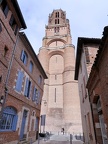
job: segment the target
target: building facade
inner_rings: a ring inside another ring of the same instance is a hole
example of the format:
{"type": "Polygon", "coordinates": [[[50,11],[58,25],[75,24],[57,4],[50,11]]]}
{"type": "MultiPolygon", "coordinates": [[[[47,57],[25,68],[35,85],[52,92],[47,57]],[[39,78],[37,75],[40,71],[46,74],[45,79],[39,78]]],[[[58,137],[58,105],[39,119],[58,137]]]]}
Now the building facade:
{"type": "Polygon", "coordinates": [[[99,48],[98,52],[93,65],[91,71],[87,84],[88,91],[89,93],[90,101],[92,108],[93,117],[95,133],[96,137],[96,143],[105,144],[107,144],[108,142],[108,43],[108,26],[104,28],[103,36],[99,48]]]}
{"type": "Polygon", "coordinates": [[[43,89],[44,79],[47,78],[47,77],[34,51],[31,45],[26,36],[23,32],[19,32],[20,29],[25,29],[26,25],[19,7],[17,0],[7,0],[9,1],[2,0],[4,1],[0,1],[0,143],[7,144],[19,144],[26,141],[32,142],[36,140],[39,126],[40,113],[41,105],[41,101],[43,93],[43,89]]]}
{"type": "Polygon", "coordinates": [[[84,140],[86,144],[96,144],[95,134],[94,130],[94,126],[92,116],[91,105],[89,100],[88,91],[86,87],[86,86],[91,69],[92,66],[94,62],[99,46],[101,40],[100,39],[90,38],[86,38],[80,37],[78,38],[77,47],[76,57],[75,74],[75,80],[78,80],[79,93],[80,99],[81,108],[82,124],[84,135],[84,140]]]}
{"type": "Polygon", "coordinates": [[[74,80],[75,64],[75,48],[73,44],[72,46],[70,27],[69,21],[66,17],[66,12],[59,9],[57,10],[54,10],[49,16],[48,20],[48,24],[45,28],[45,36],[43,39],[42,46],[39,51],[39,59],[49,79],[45,80],[44,89],[44,93],[42,102],[41,113],[42,116],[46,116],[45,124],[45,128],[43,125],[42,131],[56,132],[60,132],[63,127],[65,132],[76,133],[82,133],[82,127],[80,111],[80,104],[78,92],[78,85],[77,81],[74,80]]]}

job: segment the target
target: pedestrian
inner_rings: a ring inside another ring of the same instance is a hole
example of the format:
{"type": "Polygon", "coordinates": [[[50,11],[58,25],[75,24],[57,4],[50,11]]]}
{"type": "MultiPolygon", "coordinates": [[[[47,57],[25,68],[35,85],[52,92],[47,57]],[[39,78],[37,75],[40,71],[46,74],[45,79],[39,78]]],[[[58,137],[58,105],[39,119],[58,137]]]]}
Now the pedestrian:
{"type": "Polygon", "coordinates": [[[61,133],[62,131],[64,136],[64,129],[63,127],[61,133]]]}

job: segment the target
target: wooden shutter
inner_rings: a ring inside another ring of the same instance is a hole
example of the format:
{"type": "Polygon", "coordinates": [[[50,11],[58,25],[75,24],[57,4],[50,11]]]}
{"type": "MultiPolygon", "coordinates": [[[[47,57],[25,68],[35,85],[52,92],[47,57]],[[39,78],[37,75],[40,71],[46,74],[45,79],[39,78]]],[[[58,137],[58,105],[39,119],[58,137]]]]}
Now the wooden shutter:
{"type": "Polygon", "coordinates": [[[31,81],[29,81],[28,94],[28,98],[30,98],[30,96],[32,89],[32,85],[31,81]]]}
{"type": "Polygon", "coordinates": [[[36,98],[35,96],[36,104],[38,104],[38,89],[36,92],[36,98]]]}
{"type": "Polygon", "coordinates": [[[22,87],[23,77],[24,75],[22,71],[19,71],[18,74],[16,85],[16,88],[15,89],[20,92],[21,92],[22,87]]]}
{"type": "Polygon", "coordinates": [[[14,118],[12,126],[12,130],[15,131],[16,131],[16,128],[18,119],[18,115],[15,115],[14,118]]]}
{"type": "Polygon", "coordinates": [[[32,72],[33,68],[33,64],[30,60],[29,71],[32,72]]]}
{"type": "Polygon", "coordinates": [[[28,87],[29,81],[27,77],[26,82],[24,95],[27,96],[28,91],[28,87]]]}
{"type": "Polygon", "coordinates": [[[45,126],[45,123],[46,115],[41,115],[41,126],[45,126]]]}
{"type": "Polygon", "coordinates": [[[35,129],[38,130],[39,126],[39,119],[40,118],[36,117],[35,129]]]}
{"type": "Polygon", "coordinates": [[[34,87],[32,99],[32,101],[35,101],[36,93],[36,87],[34,87]]]}
{"type": "Polygon", "coordinates": [[[23,61],[24,50],[22,50],[20,59],[23,61]]]}

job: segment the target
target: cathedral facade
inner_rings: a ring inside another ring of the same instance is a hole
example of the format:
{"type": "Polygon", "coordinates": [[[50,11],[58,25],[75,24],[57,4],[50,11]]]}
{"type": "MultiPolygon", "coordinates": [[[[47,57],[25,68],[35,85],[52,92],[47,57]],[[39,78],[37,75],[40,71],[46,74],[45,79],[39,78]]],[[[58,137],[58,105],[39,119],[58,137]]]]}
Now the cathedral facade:
{"type": "Polygon", "coordinates": [[[45,80],[44,85],[44,92],[42,102],[41,112],[41,116],[45,116],[45,126],[43,126],[42,131],[59,132],[60,132],[63,127],[65,131],[65,132],[74,133],[81,133],[82,131],[81,113],[80,108],[80,103],[78,91],[78,85],[77,81],[74,80],[75,66],[75,48],[73,44],[72,45],[72,40],[69,21],[66,17],[66,12],[60,9],[56,10],[52,10],[54,11],[50,14],[49,13],[48,24],[45,28],[45,37],[44,37],[42,42],[42,46],[39,50],[39,54],[38,56],[41,63],[48,77],[49,78],[45,80]]]}

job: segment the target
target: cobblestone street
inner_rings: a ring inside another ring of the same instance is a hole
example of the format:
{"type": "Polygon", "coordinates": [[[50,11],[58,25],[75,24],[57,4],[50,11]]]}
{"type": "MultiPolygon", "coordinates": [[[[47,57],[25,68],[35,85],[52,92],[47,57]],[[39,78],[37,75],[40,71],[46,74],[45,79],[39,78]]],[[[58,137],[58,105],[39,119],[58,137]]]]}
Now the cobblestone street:
{"type": "Polygon", "coordinates": [[[52,137],[51,135],[49,139],[42,139],[38,141],[38,140],[32,144],[83,144],[83,142],[79,140],[76,140],[74,137],[72,141],[70,141],[70,136],[68,135],[52,135],[52,137]]]}

